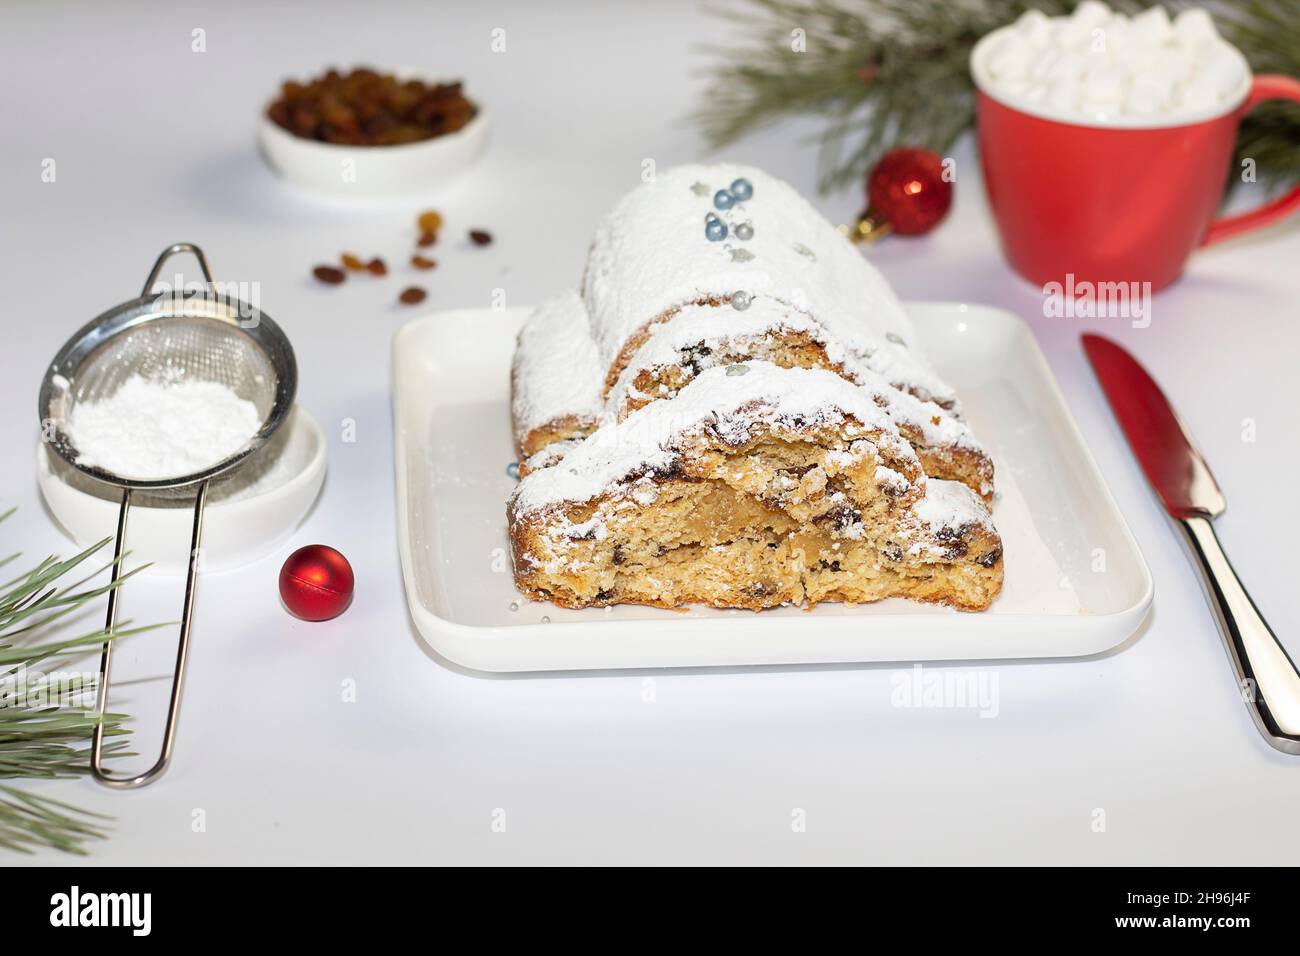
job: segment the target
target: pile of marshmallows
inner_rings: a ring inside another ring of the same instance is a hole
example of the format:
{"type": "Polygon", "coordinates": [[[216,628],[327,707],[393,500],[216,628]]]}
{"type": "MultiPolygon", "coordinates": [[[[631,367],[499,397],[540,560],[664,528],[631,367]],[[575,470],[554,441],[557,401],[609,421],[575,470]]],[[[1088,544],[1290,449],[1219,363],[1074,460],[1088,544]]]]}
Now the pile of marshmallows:
{"type": "Polygon", "coordinates": [[[1171,21],[1163,7],[1155,6],[1130,19],[1095,0],[1084,0],[1069,17],[1050,18],[1033,9],[991,39],[981,59],[991,93],[1009,101],[1084,119],[1103,121],[1120,117],[1174,118],[1226,108],[1243,87],[1249,68],[1239,51],[1220,38],[1207,11],[1187,8],[1171,21]]]}

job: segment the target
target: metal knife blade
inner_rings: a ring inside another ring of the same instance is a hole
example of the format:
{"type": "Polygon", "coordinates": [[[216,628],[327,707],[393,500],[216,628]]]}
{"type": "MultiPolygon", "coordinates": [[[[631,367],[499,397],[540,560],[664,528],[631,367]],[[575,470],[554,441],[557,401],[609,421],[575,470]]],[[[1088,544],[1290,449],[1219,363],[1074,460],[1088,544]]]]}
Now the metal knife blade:
{"type": "Polygon", "coordinates": [[[1167,511],[1175,518],[1202,516],[1212,518],[1222,513],[1227,505],[1218,485],[1184,425],[1157,384],[1132,355],[1112,340],[1092,333],[1081,336],[1086,353],[1115,416],[1136,458],[1167,511]]]}

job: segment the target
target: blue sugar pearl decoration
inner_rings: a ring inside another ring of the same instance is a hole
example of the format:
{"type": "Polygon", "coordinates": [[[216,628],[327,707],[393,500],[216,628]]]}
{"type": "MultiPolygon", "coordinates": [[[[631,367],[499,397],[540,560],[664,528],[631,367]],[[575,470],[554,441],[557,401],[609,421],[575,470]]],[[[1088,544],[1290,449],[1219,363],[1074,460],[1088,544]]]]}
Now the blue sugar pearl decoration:
{"type": "Polygon", "coordinates": [[[753,185],[748,179],[740,178],[733,182],[729,188],[729,192],[732,198],[736,202],[744,202],[753,197],[753,185]]]}
{"type": "Polygon", "coordinates": [[[753,238],[754,232],[752,225],[748,221],[737,225],[734,231],[736,238],[742,241],[747,241],[753,238]]]}
{"type": "Polygon", "coordinates": [[[727,237],[728,229],[725,223],[715,217],[706,221],[705,236],[710,241],[722,241],[727,237]]]}
{"type": "Polygon", "coordinates": [[[714,194],[713,203],[716,209],[725,211],[731,208],[737,200],[735,196],[727,190],[723,189],[718,191],[714,194]]]}

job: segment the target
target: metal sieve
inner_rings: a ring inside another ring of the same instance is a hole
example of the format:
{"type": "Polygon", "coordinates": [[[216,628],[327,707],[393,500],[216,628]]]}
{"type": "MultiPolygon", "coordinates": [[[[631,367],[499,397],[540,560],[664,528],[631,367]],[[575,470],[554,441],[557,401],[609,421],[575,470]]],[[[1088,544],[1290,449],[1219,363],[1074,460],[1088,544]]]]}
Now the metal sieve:
{"type": "MultiPolygon", "coordinates": [[[[83,474],[122,489],[105,626],[111,636],[115,625],[122,559],[133,492],[179,497],[194,493],[193,525],[176,662],[160,757],[150,769],[131,777],[110,776],[102,766],[103,724],[96,726],[91,749],[91,771],[100,782],[117,789],[144,786],[162,774],[171,760],[191,626],[205,502],[210,481],[236,468],[267,442],[287,416],[295,395],[297,374],[293,350],[279,326],[254,306],[217,290],[202,251],[191,243],[176,243],[163,251],[153,266],[140,297],[114,307],[78,330],[58,352],[44,376],[38,399],[42,433],[53,452],[83,474]],[[262,421],[259,430],[240,450],[197,472],[160,478],[141,478],[116,474],[99,466],[79,461],[80,455],[65,426],[78,403],[98,401],[113,394],[133,375],[164,381],[186,380],[219,383],[254,405],[262,421]],[[153,293],[161,268],[171,256],[188,251],[197,259],[205,284],[153,293]]],[[[113,638],[108,638],[102,648],[97,704],[101,717],[107,706],[113,638]]]]}

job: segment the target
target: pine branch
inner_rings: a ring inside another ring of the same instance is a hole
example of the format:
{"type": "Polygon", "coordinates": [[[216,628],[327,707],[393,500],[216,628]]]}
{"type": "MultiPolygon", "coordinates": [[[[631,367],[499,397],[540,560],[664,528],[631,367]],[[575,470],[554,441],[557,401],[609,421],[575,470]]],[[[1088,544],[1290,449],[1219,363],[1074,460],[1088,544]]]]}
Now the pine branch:
{"type": "MultiPolygon", "coordinates": [[[[715,149],[786,117],[804,114],[821,115],[827,123],[819,139],[818,186],[824,191],[861,179],[883,152],[896,146],[924,146],[944,154],[974,123],[974,89],[968,66],[969,51],[979,38],[1035,7],[1051,17],[1071,12],[1080,0],[731,0],[712,7],[714,13],[732,23],[743,37],[737,47],[705,47],[716,59],[703,103],[692,116],[715,149]]],[[[1227,0],[1215,9],[1225,38],[1241,49],[1256,71],[1300,75],[1300,5],[1293,0],[1227,0]]],[[[1287,104],[1265,104],[1244,122],[1238,153],[1255,159],[1261,181],[1300,181],[1300,110],[1287,104]]],[[[1111,6],[1131,15],[1151,4],[1134,0],[1117,0],[1111,6]]],[[[1166,3],[1173,11],[1191,3],[1166,3]]]]}
{"type": "MultiPolygon", "coordinates": [[[[102,628],[68,638],[54,634],[68,616],[120,585],[140,568],[122,576],[114,584],[90,585],[91,580],[112,567],[110,563],[66,584],[64,580],[108,544],[107,539],[64,561],[51,557],[0,586],[0,778],[50,779],[82,775],[89,771],[89,741],[100,721],[95,704],[96,674],[39,673],[35,668],[45,662],[79,656],[110,638],[117,639],[149,629],[120,626],[109,633],[102,628]]],[[[86,841],[106,837],[105,817],[0,783],[0,848],[27,853],[44,846],[83,855],[86,841]]],[[[106,756],[126,756],[126,715],[107,712],[103,717],[106,756]]]]}

